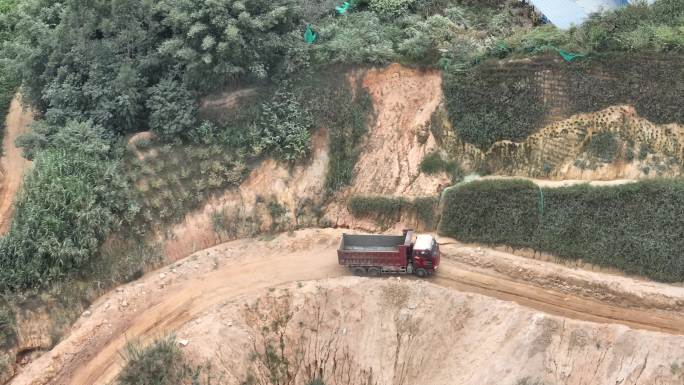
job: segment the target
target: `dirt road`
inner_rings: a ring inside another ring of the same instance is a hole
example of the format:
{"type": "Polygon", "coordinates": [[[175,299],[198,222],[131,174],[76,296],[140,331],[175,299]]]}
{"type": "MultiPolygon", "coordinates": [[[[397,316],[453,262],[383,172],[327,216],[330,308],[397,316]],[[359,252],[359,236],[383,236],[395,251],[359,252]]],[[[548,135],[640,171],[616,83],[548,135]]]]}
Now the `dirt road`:
{"type": "MultiPolygon", "coordinates": [[[[145,340],[172,332],[212,308],[267,288],[294,281],[326,279],[350,274],[337,264],[336,250],[340,230],[302,230],[290,235],[284,234],[271,241],[238,240],[200,252],[171,266],[147,275],[139,281],[128,284],[100,298],[91,308],[91,315],[82,317],[74,326],[72,334],[52,350],[22,370],[10,384],[106,384],[115,378],[121,366],[121,350],[128,341],[139,339],[145,340]]],[[[507,277],[497,272],[480,269],[458,261],[458,255],[449,254],[469,252],[463,248],[446,252],[438,276],[430,280],[434,284],[514,302],[540,311],[571,318],[601,323],[618,323],[634,328],[684,335],[684,317],[681,311],[653,309],[651,305],[641,308],[637,302],[630,308],[622,308],[580,293],[573,295],[561,291],[538,287],[514,277],[507,277]]],[[[684,289],[621,277],[605,275],[603,284],[613,287],[645,285],[673,301],[684,301],[684,289]]],[[[568,277],[572,275],[572,268],[553,266],[553,270],[566,269],[568,277]]],[[[545,262],[533,261],[543,270],[545,262]]]]}
{"type": "Polygon", "coordinates": [[[19,190],[26,169],[30,166],[30,162],[22,157],[22,151],[14,145],[15,141],[19,136],[27,131],[30,124],[33,120],[32,114],[28,111],[24,110],[21,104],[19,96],[16,96],[12,101],[9,113],[7,116],[3,144],[3,156],[0,162],[0,234],[5,233],[8,229],[11,222],[14,198],[19,190]]]}

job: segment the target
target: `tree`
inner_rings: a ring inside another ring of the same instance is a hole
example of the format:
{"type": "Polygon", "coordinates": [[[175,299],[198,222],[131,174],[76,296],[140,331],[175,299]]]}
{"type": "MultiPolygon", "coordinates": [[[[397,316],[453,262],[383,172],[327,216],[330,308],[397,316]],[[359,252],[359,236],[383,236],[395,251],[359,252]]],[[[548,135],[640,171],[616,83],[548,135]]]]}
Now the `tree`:
{"type": "Polygon", "coordinates": [[[165,78],[156,85],[150,88],[147,106],[150,111],[149,125],[152,131],[162,137],[171,138],[175,137],[186,132],[196,124],[197,114],[197,106],[192,95],[183,84],[176,80],[169,78],[165,78]]]}

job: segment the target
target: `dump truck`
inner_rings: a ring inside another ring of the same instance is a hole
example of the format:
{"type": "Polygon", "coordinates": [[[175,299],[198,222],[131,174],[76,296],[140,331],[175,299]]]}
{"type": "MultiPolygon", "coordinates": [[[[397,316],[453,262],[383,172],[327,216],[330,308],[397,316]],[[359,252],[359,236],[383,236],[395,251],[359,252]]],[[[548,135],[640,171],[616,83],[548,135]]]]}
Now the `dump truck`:
{"type": "Polygon", "coordinates": [[[415,236],[414,230],[404,230],[402,235],[369,235],[343,234],[338,251],[338,260],[340,265],[349,267],[355,275],[361,275],[378,276],[382,274],[414,274],[420,277],[426,277],[434,273],[438,268],[440,260],[439,246],[435,239],[432,235],[422,234],[415,236]]]}

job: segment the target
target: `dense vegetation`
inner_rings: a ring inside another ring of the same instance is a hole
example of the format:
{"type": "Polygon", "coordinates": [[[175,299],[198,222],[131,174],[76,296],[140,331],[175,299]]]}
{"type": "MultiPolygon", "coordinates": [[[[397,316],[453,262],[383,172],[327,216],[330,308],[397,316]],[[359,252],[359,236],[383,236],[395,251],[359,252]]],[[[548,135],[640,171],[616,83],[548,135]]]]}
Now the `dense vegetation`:
{"type": "Polygon", "coordinates": [[[126,181],[116,157],[115,149],[102,137],[103,129],[88,123],[68,122],[60,131],[49,136],[49,141],[42,135],[49,126],[37,125],[32,137],[45,146],[40,150],[30,147],[35,151],[34,166],[25,179],[24,186],[16,202],[16,213],[9,233],[0,239],[0,289],[26,288],[64,279],[67,272],[80,272],[83,268],[98,251],[100,246],[110,232],[130,220],[137,209],[129,205],[130,200],[126,181]]]}
{"type": "Polygon", "coordinates": [[[431,152],[424,157],[421,162],[419,167],[421,172],[428,174],[435,174],[440,172],[444,172],[451,176],[452,182],[455,183],[459,181],[463,176],[463,172],[459,164],[453,160],[446,160],[442,154],[438,152],[431,152]]]}
{"type": "Polygon", "coordinates": [[[445,87],[445,96],[451,117],[460,136],[465,140],[486,149],[497,140],[522,140],[553,118],[557,119],[583,112],[592,112],[618,104],[629,104],[635,106],[640,115],[656,123],[684,122],[684,114],[681,107],[681,99],[684,94],[684,81],[672,82],[673,79],[684,79],[684,68],[680,65],[684,55],[674,53],[664,54],[624,53],[599,53],[592,57],[567,63],[555,55],[544,54],[527,61],[513,61],[503,65],[496,59],[488,59],[467,72],[453,72],[448,75],[445,87]],[[557,99],[545,98],[539,78],[540,71],[547,71],[550,75],[548,80],[558,83],[559,89],[550,91],[557,99]],[[551,117],[552,112],[561,115],[551,117]]]}
{"type": "Polygon", "coordinates": [[[642,275],[661,281],[684,281],[684,259],[680,254],[684,246],[682,217],[684,213],[684,183],[680,180],[658,180],[613,187],[590,187],[586,185],[541,190],[529,181],[494,181],[474,182],[448,190],[444,197],[440,232],[464,241],[529,248],[552,253],[562,258],[579,259],[596,265],[615,267],[629,273],[642,275]]]}
{"type": "Polygon", "coordinates": [[[352,196],[348,202],[348,208],[351,214],[359,218],[366,218],[375,220],[378,224],[384,225],[396,223],[400,221],[402,215],[415,215],[418,220],[428,228],[433,228],[436,224],[436,215],[439,199],[435,197],[420,197],[410,200],[400,197],[374,196],[352,196]]]}
{"type": "Polygon", "coordinates": [[[445,72],[444,92],[451,119],[457,131],[463,139],[485,149],[498,140],[521,140],[553,118],[563,118],[579,112],[591,112],[616,104],[630,104],[635,106],[640,115],[659,123],[684,122],[680,101],[684,93],[684,68],[680,65],[684,57],[684,32],[681,27],[684,16],[684,6],[680,0],[660,0],[650,7],[643,3],[592,16],[584,25],[563,31],[550,27],[521,29],[491,45],[480,56],[465,59],[445,72]],[[585,55],[570,62],[562,60],[556,48],[585,55]],[[541,73],[550,81],[551,92],[542,92],[541,73]]]}
{"type": "MultiPolygon", "coordinates": [[[[2,143],[6,114],[16,90],[18,81],[15,77],[11,75],[7,68],[7,64],[0,60],[0,143],[2,143]]],[[[16,0],[0,0],[0,49],[11,37],[11,30],[8,28],[10,24],[8,20],[9,15],[16,5],[16,0]]],[[[0,147],[0,157],[2,154],[2,150],[0,147]]]]}

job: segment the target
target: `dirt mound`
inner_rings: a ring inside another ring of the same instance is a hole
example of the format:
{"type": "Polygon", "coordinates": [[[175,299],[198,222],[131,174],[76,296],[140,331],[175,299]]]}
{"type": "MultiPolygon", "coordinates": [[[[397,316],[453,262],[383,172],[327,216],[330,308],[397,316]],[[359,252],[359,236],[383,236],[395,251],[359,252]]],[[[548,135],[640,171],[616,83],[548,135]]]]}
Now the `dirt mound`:
{"type": "MultiPolygon", "coordinates": [[[[309,359],[317,356],[325,374],[332,378],[343,373],[353,379],[367,379],[370,372],[377,383],[431,384],[450,383],[493,383],[496,375],[515,385],[518,379],[527,376],[555,383],[613,383],[621,376],[628,378],[648,358],[642,380],[661,374],[664,380],[676,379],[669,366],[682,356],[684,288],[579,270],[463,245],[445,245],[443,262],[435,279],[424,282],[410,278],[366,280],[348,277],[349,272],[337,264],[336,251],[341,230],[311,229],[281,235],[267,242],[250,239],[234,241],[198,253],[100,297],[74,326],[73,332],[54,349],[22,369],[11,384],[105,384],[114,379],[121,367],[121,351],[128,341],[140,339],[144,342],[169,332],[191,342],[186,348],[199,363],[209,356],[227,384],[244,382],[251,369],[253,376],[264,375],[257,359],[264,351],[264,343],[282,331],[289,341],[303,335],[304,341],[288,343],[300,360],[296,361],[303,372],[300,379],[322,370],[309,359]],[[276,320],[282,315],[292,315],[282,329],[276,320]],[[567,345],[572,338],[580,338],[580,345],[567,345]],[[548,379],[561,374],[566,376],[552,382],[548,379]],[[555,372],[552,361],[563,365],[555,372]],[[310,339],[319,335],[317,344],[310,339]],[[322,360],[328,352],[330,361],[322,360]]],[[[330,383],[366,383],[338,381],[330,383]]]]}
{"type": "Polygon", "coordinates": [[[21,149],[15,147],[15,140],[21,135],[26,133],[33,119],[32,112],[23,109],[20,96],[18,94],[11,102],[10,110],[5,123],[5,128],[3,144],[3,156],[0,162],[0,234],[5,233],[9,228],[13,212],[13,203],[16,195],[20,188],[24,173],[30,166],[30,162],[23,158],[21,149]]]}
{"type": "Polygon", "coordinates": [[[513,304],[474,294],[459,293],[424,282],[392,279],[378,280],[349,277],[329,280],[292,284],[263,293],[255,299],[240,299],[206,314],[178,331],[179,338],[189,339],[188,353],[198,362],[219,357],[216,376],[222,375],[226,384],[238,384],[250,377],[267,383],[275,377],[290,378],[292,384],[304,384],[315,378],[322,378],[329,384],[567,384],[588,384],[639,383],[680,384],[684,377],[681,372],[672,369],[684,352],[684,338],[628,329],[620,326],[586,323],[543,314],[513,304]]]}

